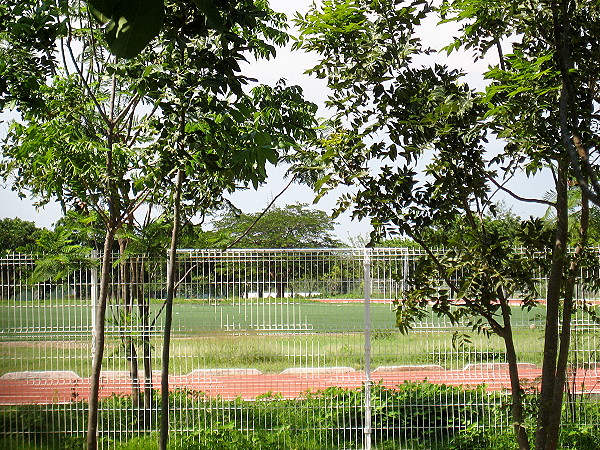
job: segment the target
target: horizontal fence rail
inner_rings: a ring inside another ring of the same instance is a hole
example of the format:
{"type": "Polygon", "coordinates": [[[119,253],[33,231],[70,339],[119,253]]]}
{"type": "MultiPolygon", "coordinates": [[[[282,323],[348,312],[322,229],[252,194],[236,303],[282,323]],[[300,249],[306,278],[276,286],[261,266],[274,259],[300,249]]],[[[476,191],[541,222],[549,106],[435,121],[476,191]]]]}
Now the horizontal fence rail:
{"type": "MultiPolygon", "coordinates": [[[[497,336],[485,337],[430,313],[404,335],[396,327],[395,307],[424,254],[417,250],[388,248],[364,249],[284,249],[178,250],[176,273],[177,290],[171,346],[171,439],[176,443],[198,442],[218,448],[220,440],[239,441],[239,448],[259,448],[269,442],[284,448],[368,448],[383,445],[416,449],[446,441],[469,425],[491,430],[509,429],[508,373],[503,344],[497,336]]],[[[65,277],[40,276],[36,256],[14,254],[0,259],[0,448],[3,437],[30,445],[58,443],[84,436],[91,367],[91,337],[98,290],[100,267],[98,254],[67,268],[65,277]]],[[[167,258],[133,256],[113,261],[101,390],[100,445],[111,449],[117,441],[153,439],[159,419],[158,407],[167,258]]],[[[588,408],[600,390],[600,327],[580,310],[574,319],[566,419],[599,427],[599,417],[588,408]]],[[[524,390],[535,392],[541,371],[545,308],[542,302],[528,311],[519,308],[515,297],[512,319],[524,390]]],[[[596,304],[598,294],[577,286],[577,300],[596,304]]],[[[536,284],[543,294],[547,281],[540,272],[536,284]]]]}

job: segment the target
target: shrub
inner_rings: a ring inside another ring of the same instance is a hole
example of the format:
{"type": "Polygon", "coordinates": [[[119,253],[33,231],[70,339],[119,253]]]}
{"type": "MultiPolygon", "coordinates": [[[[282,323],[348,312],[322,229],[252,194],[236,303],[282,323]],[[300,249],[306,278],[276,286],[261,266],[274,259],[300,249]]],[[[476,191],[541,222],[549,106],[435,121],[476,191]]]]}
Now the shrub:
{"type": "MultiPolygon", "coordinates": [[[[259,448],[271,450],[356,448],[362,446],[365,411],[363,390],[333,387],[309,393],[298,399],[285,399],[277,395],[264,395],[252,401],[207,398],[203,393],[186,390],[175,391],[170,395],[172,448],[178,450],[259,448]]],[[[513,435],[509,426],[507,397],[499,393],[488,393],[483,387],[472,389],[424,383],[405,383],[392,389],[379,385],[371,386],[372,426],[372,442],[377,450],[408,448],[433,448],[441,450],[510,450],[515,448],[513,435]],[[505,424],[503,429],[489,428],[489,417],[494,417],[496,423],[505,424]]],[[[0,448],[50,450],[71,450],[84,448],[87,408],[84,402],[61,405],[4,406],[0,411],[0,448]]],[[[157,409],[151,411],[152,422],[145,421],[149,413],[134,407],[131,398],[115,396],[100,402],[100,436],[106,447],[127,450],[156,448],[159,416],[157,409]]],[[[600,448],[600,431],[590,426],[565,423],[560,443],[565,450],[583,450],[600,448]]],[[[600,406],[593,404],[586,408],[587,417],[599,417],[600,406]]],[[[527,395],[527,412],[534,412],[535,399],[533,395],[527,395]]]]}

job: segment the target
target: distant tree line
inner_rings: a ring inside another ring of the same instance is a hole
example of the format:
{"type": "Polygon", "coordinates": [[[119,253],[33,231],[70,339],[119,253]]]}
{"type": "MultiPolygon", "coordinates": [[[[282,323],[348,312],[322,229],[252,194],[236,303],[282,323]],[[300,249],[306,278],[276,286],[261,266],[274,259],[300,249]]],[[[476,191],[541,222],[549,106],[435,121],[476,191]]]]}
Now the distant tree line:
{"type": "MultiPolygon", "coordinates": [[[[331,248],[343,246],[343,242],[334,236],[335,222],[326,212],[308,207],[307,204],[297,203],[292,205],[276,206],[263,213],[246,213],[233,208],[226,209],[215,215],[207,230],[189,221],[183,224],[180,240],[180,248],[225,248],[229,247],[242,248],[331,248]]],[[[4,253],[11,252],[32,253],[57,253],[69,246],[76,245],[89,250],[101,250],[104,239],[102,225],[89,214],[83,215],[72,211],[58,220],[51,230],[38,227],[33,222],[15,218],[0,218],[0,251],[4,253]]],[[[170,224],[155,221],[131,234],[130,251],[141,254],[164,255],[169,241],[170,224]]]]}

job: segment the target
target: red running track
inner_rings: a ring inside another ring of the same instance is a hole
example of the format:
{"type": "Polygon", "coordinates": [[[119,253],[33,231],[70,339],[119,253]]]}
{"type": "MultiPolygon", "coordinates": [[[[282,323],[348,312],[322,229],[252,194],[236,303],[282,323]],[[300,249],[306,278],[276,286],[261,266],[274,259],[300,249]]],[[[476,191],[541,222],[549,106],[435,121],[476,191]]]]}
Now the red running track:
{"type": "MultiPolygon", "coordinates": [[[[364,299],[360,298],[347,298],[343,299],[335,298],[308,298],[308,300],[320,303],[364,303],[364,299]]],[[[394,299],[386,298],[388,299],[380,298],[371,298],[370,301],[371,304],[393,304],[394,299]]],[[[522,306],[522,300],[518,299],[509,299],[508,303],[512,306],[522,306]]],[[[600,305],[600,300],[587,300],[587,303],[591,305],[600,305]]],[[[539,305],[545,305],[547,300],[543,299],[536,299],[536,303],[539,305]]],[[[464,301],[456,300],[452,303],[456,305],[464,304],[464,301]]]]}
{"type": "MultiPolygon", "coordinates": [[[[205,397],[220,397],[227,400],[237,398],[248,400],[270,393],[279,394],[285,398],[298,398],[308,391],[314,391],[334,386],[346,388],[358,388],[365,382],[365,373],[343,368],[290,369],[278,374],[264,374],[252,369],[217,369],[197,370],[187,375],[169,377],[172,390],[184,388],[204,393],[205,397]]],[[[90,383],[90,378],[82,379],[72,372],[22,372],[6,374],[0,378],[0,405],[31,404],[55,404],[87,400],[90,383]]],[[[430,383],[472,387],[484,384],[489,391],[510,390],[508,370],[506,364],[480,364],[468,366],[461,370],[447,370],[439,366],[381,367],[372,372],[371,381],[392,388],[404,382],[421,382],[426,380],[430,383]]],[[[127,395],[131,393],[131,383],[126,373],[104,373],[101,379],[100,397],[105,398],[114,395],[127,395]]],[[[570,377],[575,383],[577,392],[600,394],[600,365],[585,369],[579,369],[570,377]]],[[[522,385],[537,388],[542,370],[530,364],[519,364],[519,371],[522,385]]],[[[153,378],[153,388],[160,389],[160,376],[157,372],[153,378]]]]}

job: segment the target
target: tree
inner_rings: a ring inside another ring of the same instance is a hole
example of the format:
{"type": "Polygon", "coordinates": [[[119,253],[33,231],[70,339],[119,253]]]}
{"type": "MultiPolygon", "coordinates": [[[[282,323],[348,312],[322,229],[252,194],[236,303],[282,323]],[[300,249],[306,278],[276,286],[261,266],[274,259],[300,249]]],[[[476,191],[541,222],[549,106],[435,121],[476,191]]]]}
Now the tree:
{"type": "MultiPolygon", "coordinates": [[[[199,2],[199,9],[187,2],[170,2],[166,11],[154,0],[148,9],[164,17],[164,26],[156,28],[156,20],[152,17],[150,31],[145,30],[141,2],[91,2],[91,16],[79,3],[47,2],[40,9],[26,2],[5,2],[0,9],[3,17],[1,36],[2,106],[13,105],[21,114],[20,120],[12,124],[3,149],[3,176],[15,176],[15,190],[29,189],[42,203],[56,197],[66,210],[76,207],[86,212],[94,211],[104,226],[103,260],[96,323],[88,424],[88,448],[96,448],[99,379],[104,350],[104,317],[108,300],[112,250],[117,241],[122,262],[135,229],[135,212],[142,203],[166,197],[165,192],[180,193],[182,199],[201,199],[203,208],[216,204],[225,189],[235,190],[239,182],[257,185],[264,179],[266,161],[276,162],[279,147],[288,148],[305,130],[314,113],[314,105],[303,102],[299,88],[265,88],[250,100],[241,87],[249,80],[240,73],[239,62],[248,50],[266,56],[273,54],[275,44],[285,43],[281,17],[269,10],[265,2],[241,1],[219,3],[199,2]],[[161,45],[153,48],[144,45],[160,31],[161,45]],[[179,181],[175,190],[163,190],[176,177],[179,181]],[[276,129],[287,130],[289,137],[269,132],[276,129]],[[118,57],[110,58],[107,48],[118,57]],[[184,177],[190,177],[185,190],[184,177]]],[[[130,289],[122,289],[122,309],[131,314],[133,299],[130,289]]],[[[121,263],[122,279],[129,277],[125,264],[121,263]]]]}
{"type": "MultiPolygon", "coordinates": [[[[598,201],[587,183],[595,184],[589,158],[598,135],[594,117],[597,107],[593,99],[597,90],[597,64],[599,11],[597,5],[568,1],[534,3],[522,11],[516,2],[509,8],[496,8],[491,11],[484,3],[448,2],[448,17],[454,20],[468,19],[474,27],[463,27],[463,35],[454,45],[475,48],[480,56],[495,46],[501,62],[486,75],[494,81],[483,98],[489,108],[487,115],[496,122],[498,136],[507,140],[506,153],[530,174],[549,160],[555,161],[556,199],[556,235],[551,273],[552,284],[548,289],[542,385],[535,442],[536,448],[557,448],[566,367],[570,342],[570,323],[573,310],[573,289],[580,266],[585,259],[589,224],[589,200],[598,201]],[[568,239],[568,188],[572,176],[583,191],[578,238],[573,258],[566,263],[566,243],[568,239]],[[503,55],[501,44],[515,33],[519,33],[520,40],[513,44],[513,54],[503,55]],[[523,153],[529,155],[529,161],[516,159],[523,153]],[[522,125],[514,127],[515,119],[522,125]]],[[[500,158],[501,163],[506,163],[508,158],[500,158]]]]}
{"type": "Polygon", "coordinates": [[[161,54],[156,60],[147,83],[161,113],[153,125],[157,136],[155,149],[162,159],[154,175],[163,188],[153,200],[169,210],[172,223],[165,303],[165,323],[162,358],[162,386],[160,449],[167,447],[169,423],[169,386],[168,382],[172,310],[176,287],[176,254],[181,226],[193,215],[204,215],[223,201],[223,193],[245,185],[256,187],[266,179],[266,162],[276,163],[280,155],[296,147],[299,140],[312,133],[313,118],[316,106],[303,100],[301,91],[296,87],[287,87],[282,81],[273,87],[259,86],[246,93],[241,89],[248,81],[242,74],[238,61],[246,59],[247,52],[259,58],[273,56],[276,46],[287,42],[287,35],[283,30],[285,17],[271,10],[266,2],[256,2],[243,0],[210,5],[203,1],[199,10],[183,2],[170,2],[164,28],[159,37],[159,47],[171,49],[167,55],[161,54]]]}
{"type": "MultiPolygon", "coordinates": [[[[34,245],[37,239],[43,231],[36,227],[34,223],[17,218],[4,218],[0,220],[0,257],[3,258],[9,254],[34,245]]],[[[14,288],[12,287],[22,275],[22,267],[17,261],[13,261],[11,257],[5,261],[0,270],[0,275],[5,281],[0,291],[0,298],[7,299],[14,295],[14,288]]]]}
{"type": "MultiPolygon", "coordinates": [[[[550,281],[545,297],[547,308],[543,374],[535,443],[537,449],[556,449],[569,345],[571,318],[574,310],[573,291],[580,268],[590,261],[586,256],[588,220],[587,198],[583,196],[576,250],[567,254],[568,228],[567,192],[572,174],[561,134],[561,74],[556,59],[557,8],[542,2],[500,4],[486,1],[447,1],[438,10],[426,2],[330,0],[296,19],[303,33],[296,46],[321,54],[321,61],[309,72],[327,80],[332,92],[328,102],[337,112],[326,133],[296,169],[318,174],[322,192],[341,184],[354,185],[357,192],[340,198],[340,209],[353,208],[355,217],[369,217],[374,227],[373,240],[389,235],[405,235],[423,247],[428,256],[420,270],[412,275],[412,286],[397,311],[398,324],[404,331],[431,301],[434,309],[455,321],[464,320],[478,332],[498,334],[505,342],[511,380],[513,422],[519,449],[529,449],[508,299],[519,294],[523,308],[531,308],[538,294],[531,275],[534,268],[544,270],[550,281]],[[413,63],[416,58],[434,52],[422,47],[417,33],[422,21],[431,15],[458,22],[462,32],[445,51],[466,48],[477,58],[496,51],[499,62],[484,75],[490,81],[484,92],[476,92],[462,81],[462,72],[437,64],[424,66],[413,63]],[[518,222],[516,237],[532,253],[525,256],[514,251],[514,241],[484,219],[499,212],[493,195],[501,189],[520,201],[542,203],[555,210],[555,225],[549,230],[538,218],[518,222]],[[518,171],[530,177],[543,170],[551,172],[557,200],[533,199],[505,187],[518,171]],[[454,246],[442,255],[434,251],[436,236],[423,231],[450,227],[460,230],[460,240],[448,236],[447,243],[454,246]],[[491,137],[500,150],[486,152],[491,137]],[[440,280],[449,287],[441,289],[440,280]]],[[[572,2],[570,11],[583,33],[576,32],[580,58],[590,54],[584,48],[596,48],[590,30],[597,26],[597,8],[572,2]]],[[[581,98],[587,109],[584,117],[590,117],[589,88],[581,98]]],[[[591,76],[589,58],[581,63],[585,76],[591,76]]],[[[590,132],[593,121],[579,120],[578,125],[590,132]]]]}
{"type": "MultiPolygon", "coordinates": [[[[283,249],[304,248],[302,249],[339,247],[343,244],[332,236],[335,223],[325,212],[308,208],[306,204],[298,203],[297,204],[271,208],[259,213],[242,213],[234,209],[229,209],[212,222],[213,230],[201,233],[196,243],[197,247],[238,248],[283,249]]],[[[299,279],[310,270],[310,261],[300,264],[293,262],[294,258],[289,256],[289,263],[282,263],[287,257],[283,251],[276,261],[267,261],[251,277],[254,281],[246,285],[241,295],[246,295],[247,289],[254,288],[260,297],[274,286],[276,298],[283,298],[289,286],[289,279],[299,279]]],[[[235,265],[226,265],[224,273],[233,280],[238,276],[239,268],[235,265]]]]}
{"type": "Polygon", "coordinates": [[[0,255],[9,252],[14,252],[20,247],[25,247],[34,244],[39,236],[41,231],[33,222],[23,220],[16,217],[14,218],[6,218],[0,219],[0,255]]]}
{"type": "MultiPolygon", "coordinates": [[[[117,234],[125,222],[129,220],[152,188],[143,178],[145,174],[136,169],[144,167],[146,154],[138,147],[149,139],[143,128],[147,119],[139,109],[142,96],[135,78],[124,76],[123,69],[129,63],[109,58],[98,35],[99,29],[89,18],[87,10],[77,3],[45,2],[42,9],[26,3],[9,2],[6,12],[11,19],[2,38],[8,45],[1,59],[38,63],[38,80],[28,79],[28,96],[37,100],[33,102],[26,98],[13,98],[22,119],[11,124],[3,151],[4,157],[3,171],[6,178],[15,174],[15,189],[28,189],[42,203],[56,197],[65,210],[75,208],[95,212],[103,223],[104,235],[99,295],[95,323],[88,426],[88,447],[96,448],[99,382],[104,348],[104,321],[108,299],[113,245],[117,234]],[[34,43],[42,35],[46,46],[39,50],[34,43]],[[38,58],[36,50],[44,55],[38,58]]],[[[19,90],[9,83],[7,91],[11,95],[19,90]]]]}
{"type": "Polygon", "coordinates": [[[280,207],[275,207],[263,213],[240,213],[230,210],[212,222],[213,230],[206,233],[208,239],[214,239],[212,246],[229,247],[234,244],[238,248],[268,248],[275,249],[298,248],[328,248],[341,246],[341,242],[332,236],[335,223],[325,212],[309,208],[307,204],[297,203],[280,207]]]}

